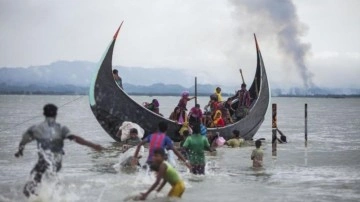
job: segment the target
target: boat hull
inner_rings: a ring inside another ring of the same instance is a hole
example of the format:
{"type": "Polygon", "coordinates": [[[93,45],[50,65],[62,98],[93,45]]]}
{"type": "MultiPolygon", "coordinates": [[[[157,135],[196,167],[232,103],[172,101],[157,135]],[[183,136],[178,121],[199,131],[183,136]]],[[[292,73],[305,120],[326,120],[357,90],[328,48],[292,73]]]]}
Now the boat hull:
{"type": "MultiPolygon", "coordinates": [[[[139,104],[135,101],[123,90],[115,82],[112,75],[112,57],[117,35],[119,30],[118,30],[104,55],[100,61],[97,70],[94,75],[90,89],[89,96],[91,108],[96,118],[104,130],[116,141],[122,141],[116,136],[118,129],[124,121],[128,121],[136,123],[144,129],[146,134],[156,131],[159,122],[164,121],[168,123],[168,128],[167,135],[171,137],[174,141],[180,141],[179,132],[181,125],[152,112],[139,104]]],[[[246,139],[252,139],[258,130],[262,123],[269,104],[269,90],[267,77],[259,48],[257,46],[257,67],[255,79],[249,91],[252,96],[256,96],[254,100],[248,116],[233,124],[220,128],[209,128],[208,132],[218,132],[227,139],[231,137],[232,131],[236,129],[240,131],[241,136],[246,139]]]]}

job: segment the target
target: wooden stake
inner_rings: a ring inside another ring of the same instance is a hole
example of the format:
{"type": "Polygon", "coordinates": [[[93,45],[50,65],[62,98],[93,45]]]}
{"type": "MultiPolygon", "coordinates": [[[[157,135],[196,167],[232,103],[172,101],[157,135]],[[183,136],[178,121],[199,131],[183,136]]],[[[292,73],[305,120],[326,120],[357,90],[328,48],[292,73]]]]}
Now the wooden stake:
{"type": "Polygon", "coordinates": [[[307,138],[308,128],[307,124],[308,122],[308,115],[307,110],[308,106],[306,102],[305,104],[305,129],[304,133],[305,137],[305,147],[307,147],[307,143],[308,137],[307,138]]]}
{"type": "Polygon", "coordinates": [[[195,77],[195,105],[198,103],[197,100],[198,102],[197,97],[197,77],[195,77]]]}
{"type": "Polygon", "coordinates": [[[275,157],[277,156],[277,104],[273,103],[272,106],[272,156],[275,157]]]}

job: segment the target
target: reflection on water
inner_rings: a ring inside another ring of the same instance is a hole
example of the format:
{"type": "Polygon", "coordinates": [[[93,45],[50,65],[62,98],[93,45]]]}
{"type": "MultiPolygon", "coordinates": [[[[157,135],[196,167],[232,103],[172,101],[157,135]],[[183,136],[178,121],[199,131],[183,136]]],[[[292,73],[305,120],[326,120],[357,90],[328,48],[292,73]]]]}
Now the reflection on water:
{"type": "MultiPolygon", "coordinates": [[[[278,145],[278,155],[275,162],[271,156],[271,113],[268,113],[265,121],[255,138],[267,138],[264,147],[264,160],[265,170],[255,171],[251,168],[250,154],[254,147],[234,148],[219,148],[214,156],[207,155],[207,163],[206,176],[192,176],[184,166],[178,163],[178,169],[185,181],[186,191],[181,201],[325,201],[359,201],[360,195],[360,116],[360,99],[313,99],[291,98],[274,98],[273,102],[278,103],[278,127],[288,136],[289,144],[278,145]],[[308,149],[304,148],[304,131],[303,112],[305,101],[309,106],[309,120],[308,149]]],[[[134,196],[147,189],[154,182],[155,177],[142,170],[134,174],[119,172],[114,167],[119,161],[122,148],[121,144],[115,143],[102,129],[93,116],[86,97],[59,109],[58,121],[67,126],[76,134],[103,145],[106,149],[102,152],[97,152],[70,141],[65,142],[65,154],[63,160],[63,168],[58,175],[60,179],[60,187],[46,191],[46,194],[51,195],[53,201],[122,201],[128,197],[134,196]]],[[[22,133],[32,124],[42,121],[41,112],[43,104],[51,102],[60,105],[76,98],[75,96],[0,96],[0,131],[35,116],[40,116],[28,123],[0,133],[0,201],[26,201],[22,194],[22,187],[28,178],[29,174],[37,159],[35,142],[26,146],[23,158],[17,159],[13,157],[18,145],[22,133]]],[[[177,101],[178,97],[159,97],[162,113],[169,114],[177,101]]],[[[152,201],[163,201],[170,188],[168,184],[158,197],[153,194],[152,201]]],[[[137,101],[141,102],[153,99],[148,97],[134,97],[137,101]]],[[[207,102],[208,97],[198,99],[201,104],[207,102]]]]}

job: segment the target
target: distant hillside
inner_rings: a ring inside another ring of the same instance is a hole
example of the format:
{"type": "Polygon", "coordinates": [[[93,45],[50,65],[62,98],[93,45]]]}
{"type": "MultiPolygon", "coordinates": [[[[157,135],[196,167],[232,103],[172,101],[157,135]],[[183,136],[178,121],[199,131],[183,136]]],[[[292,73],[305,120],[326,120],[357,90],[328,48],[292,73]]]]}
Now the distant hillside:
{"type": "Polygon", "coordinates": [[[24,86],[37,84],[38,85],[48,85],[52,86],[57,85],[65,85],[84,86],[88,86],[91,80],[91,75],[95,68],[95,64],[90,62],[69,62],[59,61],[61,62],[56,62],[49,65],[32,67],[24,68],[20,67],[14,68],[0,68],[0,83],[5,83],[9,85],[16,86],[24,86]]]}
{"type": "MultiPolygon", "coordinates": [[[[24,68],[22,67],[0,68],[0,93],[4,94],[87,94],[92,76],[97,64],[95,63],[83,61],[59,61],[47,65],[24,68]]],[[[144,94],[155,95],[153,94],[179,95],[182,91],[187,90],[194,93],[194,75],[190,75],[182,70],[166,68],[156,68],[128,67],[116,66],[123,81],[125,90],[130,94],[144,94]]],[[[360,95],[360,89],[339,89],[317,88],[305,89],[302,88],[272,89],[272,96],[311,96],[352,95],[360,95]]],[[[198,84],[198,93],[204,95],[208,95],[212,94],[217,86],[210,84],[198,84]]],[[[234,94],[236,87],[232,86],[221,86],[223,93],[230,93],[234,94]]]]}
{"type": "MultiPolygon", "coordinates": [[[[9,85],[5,83],[0,83],[0,94],[72,94],[79,94],[83,95],[88,94],[89,87],[82,87],[71,85],[51,85],[51,86],[35,84],[19,86],[9,85]]],[[[154,84],[149,86],[135,85],[125,83],[124,88],[128,94],[137,95],[179,95],[185,90],[189,91],[192,94],[194,94],[194,87],[186,88],[179,85],[168,85],[160,83],[154,84]]],[[[198,91],[198,95],[209,95],[213,93],[215,86],[207,85],[198,85],[199,90],[198,91]]]]}
{"type": "MultiPolygon", "coordinates": [[[[47,85],[66,85],[83,86],[81,87],[89,86],[93,74],[97,64],[92,62],[78,61],[69,62],[67,61],[59,61],[43,66],[34,66],[26,68],[20,67],[0,68],[0,83],[5,83],[9,85],[20,86],[36,84],[47,85]]],[[[181,70],[162,68],[152,68],[150,69],[138,67],[129,67],[115,66],[119,71],[120,76],[122,77],[124,83],[130,83],[134,85],[150,85],[156,83],[172,84],[181,83],[185,86],[189,86],[193,84],[194,76],[189,76],[181,70]]]]}

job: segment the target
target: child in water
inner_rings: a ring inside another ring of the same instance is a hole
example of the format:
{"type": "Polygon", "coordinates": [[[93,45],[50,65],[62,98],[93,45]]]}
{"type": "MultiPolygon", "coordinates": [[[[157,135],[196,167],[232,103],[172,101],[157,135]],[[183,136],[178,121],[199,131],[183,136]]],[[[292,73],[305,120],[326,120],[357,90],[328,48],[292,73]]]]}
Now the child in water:
{"type": "Polygon", "coordinates": [[[154,150],[153,161],[152,165],[150,167],[152,170],[157,172],[157,178],[155,182],[149,189],[146,193],[141,193],[141,196],[137,199],[141,200],[145,200],[150,193],[157,188],[156,192],[160,192],[167,182],[172,186],[172,188],[168,194],[168,197],[174,197],[181,198],[181,197],[185,190],[185,186],[183,181],[180,177],[178,173],[169,163],[165,161],[166,155],[165,150],[161,148],[154,150]]]}
{"type": "Polygon", "coordinates": [[[251,160],[253,160],[253,168],[259,168],[263,167],[263,150],[260,148],[262,143],[260,140],[257,140],[255,143],[256,149],[254,149],[251,155],[251,160]]]}
{"type": "Polygon", "coordinates": [[[225,141],[225,145],[227,145],[233,148],[238,147],[239,147],[244,143],[244,139],[240,138],[240,132],[237,130],[233,130],[233,136],[235,136],[226,142],[225,141]]]}

